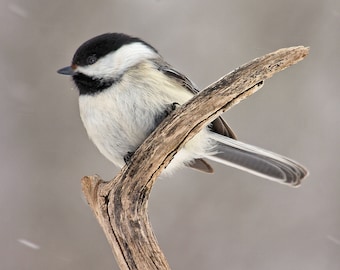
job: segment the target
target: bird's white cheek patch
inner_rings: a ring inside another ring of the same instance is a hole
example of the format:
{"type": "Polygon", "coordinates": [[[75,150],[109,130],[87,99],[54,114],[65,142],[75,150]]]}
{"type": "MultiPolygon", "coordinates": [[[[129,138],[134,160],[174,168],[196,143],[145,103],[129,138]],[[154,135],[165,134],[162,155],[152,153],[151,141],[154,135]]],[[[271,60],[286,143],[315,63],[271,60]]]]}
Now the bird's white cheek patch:
{"type": "Polygon", "coordinates": [[[101,58],[94,64],[82,67],[77,67],[76,71],[84,74],[91,77],[100,78],[112,78],[120,76],[123,73],[129,68],[139,63],[144,60],[153,58],[158,57],[158,54],[150,48],[144,44],[140,43],[132,43],[123,46],[116,51],[112,52],[101,58]]]}

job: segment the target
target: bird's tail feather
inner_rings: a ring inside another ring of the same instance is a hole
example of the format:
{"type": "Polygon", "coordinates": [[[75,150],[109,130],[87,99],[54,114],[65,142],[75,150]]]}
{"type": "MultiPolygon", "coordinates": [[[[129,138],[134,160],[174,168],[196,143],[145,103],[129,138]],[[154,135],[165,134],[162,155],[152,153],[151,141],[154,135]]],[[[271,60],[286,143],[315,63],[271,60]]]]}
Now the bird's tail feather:
{"type": "Polygon", "coordinates": [[[303,166],[288,158],[272,152],[239,141],[213,132],[212,139],[218,142],[215,155],[205,157],[211,160],[234,167],[271,180],[284,184],[292,186],[299,186],[302,179],[303,179],[308,175],[308,171],[303,166]]]}

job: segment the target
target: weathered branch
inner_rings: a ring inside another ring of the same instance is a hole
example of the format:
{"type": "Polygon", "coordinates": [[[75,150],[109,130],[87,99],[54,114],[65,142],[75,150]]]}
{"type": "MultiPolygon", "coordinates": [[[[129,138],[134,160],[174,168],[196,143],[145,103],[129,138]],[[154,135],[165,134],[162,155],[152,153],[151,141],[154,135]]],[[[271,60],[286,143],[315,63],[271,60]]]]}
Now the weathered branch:
{"type": "Polygon", "coordinates": [[[82,182],[82,188],[90,206],[94,212],[111,246],[117,262],[121,269],[170,269],[165,257],[158,244],[149,222],[147,212],[147,204],[151,189],[157,177],[183,145],[194,136],[206,125],[227,110],[256,91],[262,86],[262,82],[282,70],[302,60],[308,53],[309,49],[302,46],[282,49],[253,60],[230,73],[208,87],[175,111],[161,123],[157,129],[151,134],[137,150],[133,156],[129,167],[125,166],[117,176],[109,182],[104,182],[99,176],[83,177],[82,182]]]}

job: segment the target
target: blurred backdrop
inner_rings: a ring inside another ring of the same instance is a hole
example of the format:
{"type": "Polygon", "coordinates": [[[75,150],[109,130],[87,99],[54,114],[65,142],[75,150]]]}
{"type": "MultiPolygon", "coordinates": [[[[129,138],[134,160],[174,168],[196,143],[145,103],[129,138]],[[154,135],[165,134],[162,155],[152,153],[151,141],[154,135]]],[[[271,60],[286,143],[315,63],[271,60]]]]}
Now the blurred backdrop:
{"type": "Polygon", "coordinates": [[[336,0],[314,1],[303,0],[257,1],[130,0],[118,1],[82,1],[2,0],[0,6],[0,60],[1,181],[0,196],[0,269],[118,269],[102,231],[82,196],[80,182],[82,176],[97,173],[107,180],[113,178],[119,170],[100,155],[88,139],[79,117],[77,95],[69,78],[58,75],[55,70],[69,64],[74,52],[81,43],[96,35],[107,32],[123,32],[140,37],[156,47],[169,63],[187,75],[202,88],[242,64],[256,57],[283,47],[302,45],[311,47],[310,55],[303,61],[267,81],[261,91],[235,107],[224,115],[241,140],[269,149],[295,159],[310,168],[310,176],[299,189],[294,189],[261,179],[234,169],[214,164],[215,174],[208,175],[185,169],[168,178],[160,179],[153,190],[149,206],[151,221],[160,244],[173,269],[278,269],[337,270],[340,264],[340,173],[339,158],[340,144],[339,109],[340,2],[336,0]]]}

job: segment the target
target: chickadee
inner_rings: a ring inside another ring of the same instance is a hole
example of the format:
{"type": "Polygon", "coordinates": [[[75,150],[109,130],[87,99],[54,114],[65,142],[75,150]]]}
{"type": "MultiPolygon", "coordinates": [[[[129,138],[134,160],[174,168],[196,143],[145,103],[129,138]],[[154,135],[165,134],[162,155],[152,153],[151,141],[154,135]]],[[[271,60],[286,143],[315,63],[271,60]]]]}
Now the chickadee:
{"type": "MultiPolygon", "coordinates": [[[[58,73],[71,76],[79,91],[79,101],[80,115],[89,137],[105,157],[119,167],[123,166],[138,147],[157,126],[175,104],[183,104],[193,97],[199,91],[189,79],[173,68],[163,59],[155,48],[138,38],[119,33],[107,33],[90,39],[80,46],[74,55],[71,66],[60,69],[58,73]]],[[[212,173],[212,168],[203,158],[219,162],[283,184],[297,186],[308,173],[305,168],[293,160],[271,152],[236,140],[235,134],[220,116],[193,138],[178,152],[165,170],[169,172],[184,165],[205,172],[212,173]]]]}

